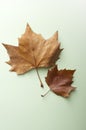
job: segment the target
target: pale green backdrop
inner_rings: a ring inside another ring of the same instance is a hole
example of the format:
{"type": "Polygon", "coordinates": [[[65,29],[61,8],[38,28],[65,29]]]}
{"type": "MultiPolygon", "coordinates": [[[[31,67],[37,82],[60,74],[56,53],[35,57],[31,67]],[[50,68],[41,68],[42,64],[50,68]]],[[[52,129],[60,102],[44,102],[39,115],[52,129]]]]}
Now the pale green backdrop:
{"type": "Polygon", "coordinates": [[[60,60],[57,62],[60,69],[64,68],[71,69],[76,69],[74,77],[74,82],[73,86],[77,87],[76,92],[72,93],[69,99],[65,99],[61,97],[57,96],[51,92],[43,99],[40,95],[44,93],[48,88],[45,82],[44,78],[47,73],[47,69],[40,69],[39,72],[43,81],[45,86],[44,90],[40,87],[35,70],[33,70],[26,74],[18,77],[14,71],[13,73],[9,71],[10,68],[11,67],[4,62],[9,59],[6,51],[4,47],[0,44],[0,130],[86,130],[86,1],[84,0],[0,0],[0,43],[4,43],[15,45],[18,45],[18,41],[17,38],[21,36],[22,33],[24,33],[25,27],[28,22],[34,31],[43,35],[46,39],[50,37],[58,30],[59,34],[59,40],[61,43],[61,47],[65,49],[62,52],[60,60]]]}

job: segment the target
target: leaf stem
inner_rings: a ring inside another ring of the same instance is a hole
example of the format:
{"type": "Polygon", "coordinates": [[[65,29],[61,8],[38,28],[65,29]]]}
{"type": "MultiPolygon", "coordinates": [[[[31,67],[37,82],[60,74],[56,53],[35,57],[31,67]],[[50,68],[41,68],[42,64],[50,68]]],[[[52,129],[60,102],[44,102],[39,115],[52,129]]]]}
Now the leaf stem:
{"type": "Polygon", "coordinates": [[[50,88],[45,94],[44,94],[40,96],[44,97],[50,92],[50,88]]]}
{"type": "Polygon", "coordinates": [[[38,68],[36,68],[37,75],[40,82],[41,87],[43,88],[44,86],[41,80],[38,70],[38,68]]]}

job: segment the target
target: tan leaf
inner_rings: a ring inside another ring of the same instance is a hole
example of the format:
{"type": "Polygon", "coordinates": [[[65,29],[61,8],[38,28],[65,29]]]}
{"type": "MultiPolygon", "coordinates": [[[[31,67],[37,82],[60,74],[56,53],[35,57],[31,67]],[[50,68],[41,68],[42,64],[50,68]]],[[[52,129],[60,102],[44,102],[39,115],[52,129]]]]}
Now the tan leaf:
{"type": "Polygon", "coordinates": [[[60,49],[60,44],[58,40],[58,32],[57,32],[50,38],[46,40],[40,35],[42,34],[37,34],[34,32],[32,30],[28,24],[27,24],[25,32],[18,40],[19,44],[18,46],[9,45],[7,44],[3,44],[5,48],[6,48],[10,58],[10,62],[9,60],[7,63],[12,66],[11,71],[15,71],[18,74],[23,74],[30,70],[34,68],[36,69],[40,67],[49,67],[54,65],[56,61],[59,57],[59,55],[62,49],[60,49]]]}
{"type": "Polygon", "coordinates": [[[21,38],[18,39],[19,43],[19,46],[14,46],[6,44],[3,44],[5,48],[6,48],[10,58],[10,61],[8,62],[7,63],[12,66],[11,71],[15,71],[18,74],[22,74],[34,68],[45,67],[49,67],[54,65],[56,61],[59,57],[59,53],[60,53],[62,49],[60,49],[60,43],[58,41],[58,32],[55,33],[50,39],[46,40],[39,34],[34,33],[28,24],[27,24],[25,32],[21,37],[21,38]]]}

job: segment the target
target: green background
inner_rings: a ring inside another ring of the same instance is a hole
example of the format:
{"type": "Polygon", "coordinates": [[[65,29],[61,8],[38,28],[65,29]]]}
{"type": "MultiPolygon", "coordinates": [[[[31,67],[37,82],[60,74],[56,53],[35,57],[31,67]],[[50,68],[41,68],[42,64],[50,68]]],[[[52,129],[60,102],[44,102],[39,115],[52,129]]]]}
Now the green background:
{"type": "Polygon", "coordinates": [[[43,99],[40,95],[44,93],[49,89],[45,82],[45,78],[47,73],[47,69],[40,69],[39,72],[44,83],[45,89],[40,88],[39,82],[35,70],[29,72],[24,75],[18,76],[14,71],[13,73],[9,71],[10,68],[11,67],[4,62],[10,60],[4,47],[0,44],[0,130],[86,130],[86,1],[84,0],[27,0],[0,0],[0,43],[4,43],[14,45],[18,45],[18,39],[24,32],[27,21],[36,33],[41,33],[46,39],[50,37],[58,30],[59,34],[59,40],[61,43],[61,48],[64,48],[59,61],[57,63],[60,70],[65,68],[70,69],[76,69],[74,76],[74,81],[73,86],[77,87],[76,91],[72,93],[69,99],[66,99],[56,95],[51,92],[43,99]]]}

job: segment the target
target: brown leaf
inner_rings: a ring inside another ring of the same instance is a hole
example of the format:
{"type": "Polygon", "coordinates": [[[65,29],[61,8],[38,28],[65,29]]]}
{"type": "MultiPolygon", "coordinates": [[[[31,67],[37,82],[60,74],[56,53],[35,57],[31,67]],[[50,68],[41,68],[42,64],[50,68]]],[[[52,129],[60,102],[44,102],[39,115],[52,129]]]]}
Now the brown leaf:
{"type": "Polygon", "coordinates": [[[73,75],[75,71],[76,70],[65,70],[67,69],[62,70],[58,70],[57,66],[55,64],[55,67],[48,71],[47,77],[46,78],[46,82],[50,88],[50,90],[54,92],[55,94],[65,97],[69,97],[69,95],[71,92],[71,91],[75,90],[75,87],[72,87],[71,85],[73,81],[72,82],[73,75]]]}
{"type": "Polygon", "coordinates": [[[19,43],[19,44],[20,45],[16,46],[11,45],[3,44],[5,48],[6,48],[10,58],[10,62],[9,60],[7,63],[12,66],[11,71],[15,71],[18,74],[22,74],[34,68],[45,67],[49,67],[54,65],[56,61],[59,57],[59,55],[62,49],[60,49],[60,43],[58,41],[58,32],[55,33],[50,39],[46,40],[39,34],[34,33],[28,24],[27,24],[25,32],[21,37],[21,38],[18,39],[19,43]]]}

